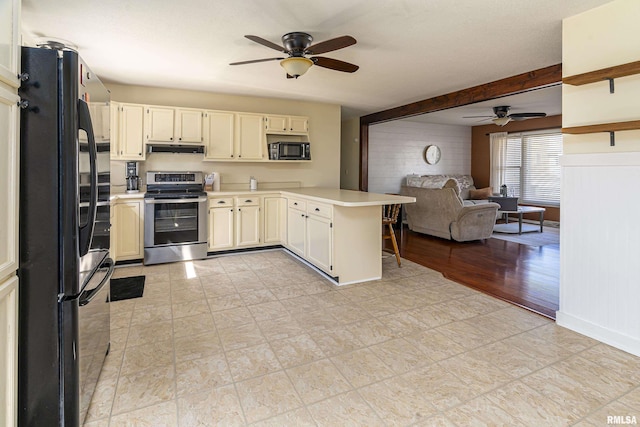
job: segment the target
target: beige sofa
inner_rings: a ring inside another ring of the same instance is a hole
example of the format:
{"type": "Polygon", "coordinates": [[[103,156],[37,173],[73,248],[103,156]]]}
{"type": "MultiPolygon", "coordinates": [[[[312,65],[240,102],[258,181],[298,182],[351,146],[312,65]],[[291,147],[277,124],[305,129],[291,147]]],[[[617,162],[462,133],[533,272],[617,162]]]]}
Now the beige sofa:
{"type": "Polygon", "coordinates": [[[416,203],[404,204],[408,225],[410,230],[460,242],[484,239],[491,237],[496,218],[499,204],[490,202],[465,206],[454,188],[426,188],[402,186],[401,195],[416,197],[416,203]]]}
{"type": "Polygon", "coordinates": [[[463,201],[464,206],[469,205],[488,203],[487,197],[480,199],[473,199],[471,196],[471,191],[476,189],[472,175],[460,174],[437,174],[435,175],[407,175],[405,179],[404,184],[409,187],[414,187],[438,189],[442,188],[449,179],[454,179],[458,184],[460,197],[463,201]]]}

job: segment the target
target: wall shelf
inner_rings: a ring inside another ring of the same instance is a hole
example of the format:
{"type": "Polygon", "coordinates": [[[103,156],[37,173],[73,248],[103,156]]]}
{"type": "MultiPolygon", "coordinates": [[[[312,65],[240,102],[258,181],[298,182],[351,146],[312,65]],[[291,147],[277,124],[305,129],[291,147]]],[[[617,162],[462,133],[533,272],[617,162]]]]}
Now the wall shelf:
{"type": "Polygon", "coordinates": [[[623,77],[636,74],[640,74],[640,61],[637,61],[620,65],[571,76],[563,77],[562,82],[566,84],[577,86],[608,80],[611,81],[616,78],[623,77]]]}
{"type": "Polygon", "coordinates": [[[608,123],[570,127],[562,127],[562,134],[583,134],[605,132],[610,134],[610,145],[615,146],[615,139],[614,132],[621,131],[640,130],[640,120],[631,121],[608,123]]]}

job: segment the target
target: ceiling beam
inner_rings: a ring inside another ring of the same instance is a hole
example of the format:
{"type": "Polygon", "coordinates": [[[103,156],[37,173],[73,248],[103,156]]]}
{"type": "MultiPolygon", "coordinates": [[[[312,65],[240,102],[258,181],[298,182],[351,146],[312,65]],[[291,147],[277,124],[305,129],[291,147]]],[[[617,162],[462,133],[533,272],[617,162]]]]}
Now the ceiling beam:
{"type": "Polygon", "coordinates": [[[488,83],[404,105],[364,116],[360,117],[360,191],[368,191],[368,149],[369,125],[394,120],[401,119],[485,101],[526,92],[537,89],[562,83],[562,64],[557,64],[551,66],[535,70],[488,83]]]}

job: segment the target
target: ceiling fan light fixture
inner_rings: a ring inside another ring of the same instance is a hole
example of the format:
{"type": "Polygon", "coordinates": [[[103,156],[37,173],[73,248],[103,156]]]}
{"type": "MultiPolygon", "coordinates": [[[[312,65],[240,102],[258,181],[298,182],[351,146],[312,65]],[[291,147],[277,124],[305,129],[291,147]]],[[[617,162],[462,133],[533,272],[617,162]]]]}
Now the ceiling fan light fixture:
{"type": "Polygon", "coordinates": [[[291,77],[297,78],[300,76],[305,74],[309,68],[313,65],[313,61],[307,58],[301,57],[290,57],[281,61],[280,64],[291,77]]]}
{"type": "Polygon", "coordinates": [[[510,122],[511,120],[511,118],[507,116],[503,117],[496,117],[492,119],[493,123],[499,126],[503,126],[510,122]]]}

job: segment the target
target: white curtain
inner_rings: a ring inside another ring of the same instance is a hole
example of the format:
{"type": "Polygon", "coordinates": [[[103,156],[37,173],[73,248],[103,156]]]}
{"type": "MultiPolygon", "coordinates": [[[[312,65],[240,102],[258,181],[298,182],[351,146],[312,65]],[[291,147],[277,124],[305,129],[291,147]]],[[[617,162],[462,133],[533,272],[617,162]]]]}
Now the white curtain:
{"type": "Polygon", "coordinates": [[[490,185],[494,193],[498,193],[500,191],[500,187],[505,183],[505,178],[506,156],[507,152],[506,148],[507,142],[507,132],[490,133],[491,170],[490,181],[490,185]]]}

